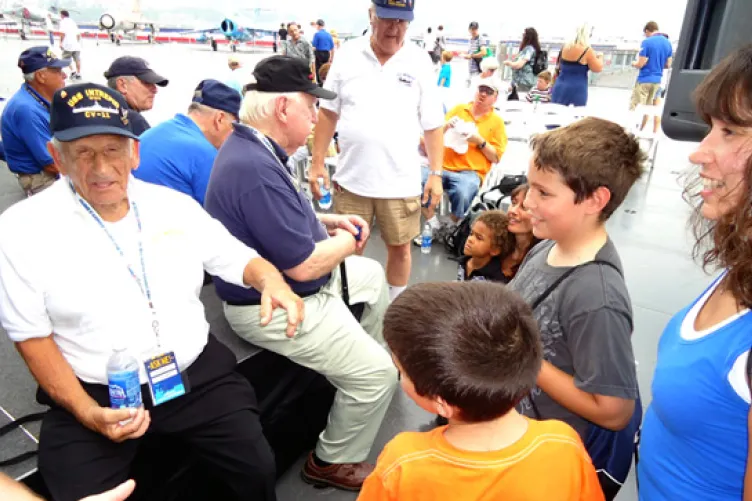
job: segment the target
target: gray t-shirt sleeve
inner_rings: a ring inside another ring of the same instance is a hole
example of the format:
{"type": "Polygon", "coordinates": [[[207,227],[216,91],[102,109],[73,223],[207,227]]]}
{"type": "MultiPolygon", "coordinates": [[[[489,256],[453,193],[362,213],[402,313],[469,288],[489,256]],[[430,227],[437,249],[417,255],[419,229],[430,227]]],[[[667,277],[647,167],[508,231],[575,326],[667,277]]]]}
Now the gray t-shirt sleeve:
{"type": "Polygon", "coordinates": [[[630,337],[632,330],[631,320],[627,313],[617,308],[605,306],[592,311],[583,311],[569,317],[564,328],[568,334],[567,341],[572,357],[575,385],[580,389],[589,393],[632,400],[638,397],[635,361],[630,337]]]}

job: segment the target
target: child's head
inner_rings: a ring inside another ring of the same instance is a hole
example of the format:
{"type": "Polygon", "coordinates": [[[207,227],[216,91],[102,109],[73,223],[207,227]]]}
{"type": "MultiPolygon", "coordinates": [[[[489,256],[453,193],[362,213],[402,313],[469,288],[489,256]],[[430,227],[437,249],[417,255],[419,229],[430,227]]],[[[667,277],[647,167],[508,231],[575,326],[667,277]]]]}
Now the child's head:
{"type": "Polygon", "coordinates": [[[641,175],[646,157],[634,135],[627,133],[620,125],[606,120],[590,117],[578,121],[571,125],[544,133],[533,138],[531,143],[533,151],[528,174],[529,188],[524,207],[531,211],[534,236],[543,239],[560,240],[602,224],[611,216],[623,201],[632,186],[641,175]]]}
{"type": "Polygon", "coordinates": [[[452,61],[453,57],[453,53],[449,51],[443,51],[442,54],[442,62],[444,63],[448,63],[452,61]]]}
{"type": "Polygon", "coordinates": [[[547,90],[551,83],[552,79],[552,75],[550,71],[545,70],[538,74],[536,88],[539,90],[547,90]]]}
{"type": "Polygon", "coordinates": [[[485,282],[445,282],[418,284],[407,289],[391,304],[384,317],[384,336],[402,376],[401,384],[406,393],[422,408],[450,419],[471,423],[489,421],[507,414],[533,388],[541,366],[542,352],[538,329],[530,308],[520,296],[502,285],[485,282]]]}
{"type": "Polygon", "coordinates": [[[509,233],[508,226],[508,216],[502,212],[497,210],[483,212],[478,216],[471,226],[471,231],[465,244],[463,252],[466,256],[477,258],[485,258],[509,254],[513,249],[514,242],[509,233]]]}

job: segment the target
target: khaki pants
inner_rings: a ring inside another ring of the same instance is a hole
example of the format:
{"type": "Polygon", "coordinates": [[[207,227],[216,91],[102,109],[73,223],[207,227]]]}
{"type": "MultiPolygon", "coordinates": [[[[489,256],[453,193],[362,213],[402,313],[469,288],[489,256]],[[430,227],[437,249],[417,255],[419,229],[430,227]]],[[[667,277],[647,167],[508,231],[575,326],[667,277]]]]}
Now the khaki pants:
{"type": "Polygon", "coordinates": [[[360,325],[342,300],[339,267],[335,269],[330,280],[318,294],[305,298],[305,319],[292,340],[286,337],[287,314],[281,310],[275,310],[271,323],[263,328],[259,326],[259,306],[233,306],[224,304],[225,316],[236,333],[246,341],[284,356],[299,364],[325,375],[337,389],[327,426],[320,436],[315,452],[321,460],[333,463],[352,463],[364,461],[368,455],[397,385],[397,371],[388,352],[383,348],[382,321],[388,302],[388,291],[382,267],[375,260],[354,256],[346,259],[350,299],[351,304],[366,303],[364,313],[360,325]]]}
{"type": "Polygon", "coordinates": [[[630,110],[634,111],[639,104],[648,105],[652,105],[656,95],[660,89],[660,83],[636,83],[631,97],[630,110]]]}
{"type": "Polygon", "coordinates": [[[39,174],[18,174],[17,176],[19,184],[28,197],[38,193],[51,186],[56,180],[54,176],[42,170],[39,174]]]}
{"type": "Polygon", "coordinates": [[[421,196],[399,199],[381,199],[364,197],[351,192],[334,182],[333,201],[336,214],[356,215],[362,217],[371,228],[375,217],[382,238],[387,245],[396,246],[407,244],[420,233],[421,201],[421,196]]]}

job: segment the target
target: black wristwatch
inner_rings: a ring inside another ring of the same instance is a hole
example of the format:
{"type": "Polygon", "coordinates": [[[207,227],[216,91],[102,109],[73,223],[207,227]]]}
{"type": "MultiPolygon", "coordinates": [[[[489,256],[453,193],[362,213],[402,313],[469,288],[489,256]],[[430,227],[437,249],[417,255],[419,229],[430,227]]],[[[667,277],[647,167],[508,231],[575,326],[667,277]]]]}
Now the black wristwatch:
{"type": "Polygon", "coordinates": [[[481,151],[482,150],[487,146],[487,141],[484,140],[478,147],[481,151]]]}

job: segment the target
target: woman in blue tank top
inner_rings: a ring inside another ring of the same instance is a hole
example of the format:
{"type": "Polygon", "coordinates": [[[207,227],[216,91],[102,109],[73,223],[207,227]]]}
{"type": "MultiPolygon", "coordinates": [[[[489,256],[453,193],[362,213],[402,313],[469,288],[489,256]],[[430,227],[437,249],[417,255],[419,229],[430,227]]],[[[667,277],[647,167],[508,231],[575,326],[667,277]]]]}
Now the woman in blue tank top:
{"type": "Polygon", "coordinates": [[[574,41],[565,45],[559,55],[557,65],[557,77],[553,89],[551,102],[564,105],[586,106],[588,98],[588,72],[592,71],[597,73],[602,71],[603,65],[602,54],[596,54],[590,46],[590,28],[586,24],[579,27],[574,41]]]}
{"type": "Polygon", "coordinates": [[[638,477],[641,501],[741,501],[745,490],[752,495],[752,482],[745,486],[745,473],[752,465],[749,459],[750,388],[747,378],[747,365],[752,339],[752,243],[752,75],[752,44],[729,55],[708,76],[696,91],[698,111],[712,129],[689,159],[701,167],[696,185],[688,188],[687,193],[695,202],[694,228],[698,244],[694,252],[705,265],[723,269],[722,273],[702,295],[669,322],[659,342],[657,363],[652,385],[653,400],[644,418],[638,477]]]}

